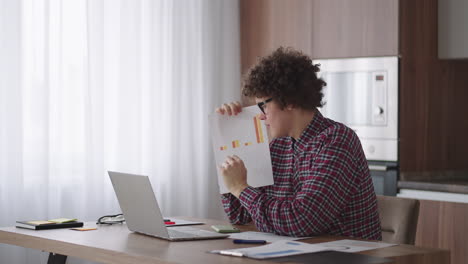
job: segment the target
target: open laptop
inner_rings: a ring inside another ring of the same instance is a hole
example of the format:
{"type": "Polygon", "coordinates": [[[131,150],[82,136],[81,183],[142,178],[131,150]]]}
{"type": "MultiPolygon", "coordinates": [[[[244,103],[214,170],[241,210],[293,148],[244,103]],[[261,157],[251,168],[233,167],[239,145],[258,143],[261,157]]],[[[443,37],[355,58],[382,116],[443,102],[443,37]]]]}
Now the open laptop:
{"type": "Polygon", "coordinates": [[[228,237],[228,235],[185,226],[178,226],[167,228],[158,204],[149,179],[147,176],[108,171],[111,181],[128,228],[131,231],[140,233],[172,241],[210,239],[223,238],[228,237]]]}

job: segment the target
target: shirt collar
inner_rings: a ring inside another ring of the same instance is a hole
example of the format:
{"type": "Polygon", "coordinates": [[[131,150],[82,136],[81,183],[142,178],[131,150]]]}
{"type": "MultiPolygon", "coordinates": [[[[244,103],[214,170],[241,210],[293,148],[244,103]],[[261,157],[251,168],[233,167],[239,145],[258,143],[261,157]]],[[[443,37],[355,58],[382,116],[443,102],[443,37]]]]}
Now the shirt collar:
{"type": "Polygon", "coordinates": [[[300,139],[296,140],[292,137],[294,153],[295,152],[301,152],[305,150],[308,144],[312,141],[314,137],[320,133],[323,129],[323,127],[325,119],[321,113],[319,112],[321,111],[316,110],[313,118],[311,121],[301,134],[300,139]]]}

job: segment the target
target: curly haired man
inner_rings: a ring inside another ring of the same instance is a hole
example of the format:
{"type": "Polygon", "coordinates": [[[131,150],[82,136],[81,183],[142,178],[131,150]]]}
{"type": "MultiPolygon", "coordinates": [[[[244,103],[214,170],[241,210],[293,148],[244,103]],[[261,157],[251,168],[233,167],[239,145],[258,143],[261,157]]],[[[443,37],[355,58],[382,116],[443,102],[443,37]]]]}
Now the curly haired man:
{"type": "MultiPolygon", "coordinates": [[[[381,231],[376,198],[366,159],[359,140],[354,131],[342,124],[323,117],[317,109],[322,106],[322,90],[326,83],[316,76],[320,65],[314,65],[309,57],[298,51],[281,47],[268,56],[261,59],[249,72],[244,83],[243,94],[254,98],[262,113],[261,117],[268,129],[271,140],[270,147],[274,179],[274,185],[254,188],[247,184],[247,171],[242,160],[236,156],[229,156],[219,167],[226,186],[231,193],[222,195],[223,206],[230,221],[235,224],[245,224],[253,221],[259,231],[298,237],[320,235],[326,234],[377,240],[381,240],[381,231]]],[[[237,102],[223,105],[215,110],[218,114],[235,115],[242,111],[241,103],[237,102]]]]}

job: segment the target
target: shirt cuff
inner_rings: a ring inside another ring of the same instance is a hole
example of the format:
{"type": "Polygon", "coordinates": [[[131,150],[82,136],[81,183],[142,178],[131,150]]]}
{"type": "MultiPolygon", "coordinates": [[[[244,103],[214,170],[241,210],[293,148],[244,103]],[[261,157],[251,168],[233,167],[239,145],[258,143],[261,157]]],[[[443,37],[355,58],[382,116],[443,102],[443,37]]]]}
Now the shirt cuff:
{"type": "Polygon", "coordinates": [[[243,207],[249,209],[251,208],[251,206],[257,198],[261,193],[261,191],[257,189],[250,186],[249,186],[246,188],[240,193],[239,198],[240,201],[243,207]]]}

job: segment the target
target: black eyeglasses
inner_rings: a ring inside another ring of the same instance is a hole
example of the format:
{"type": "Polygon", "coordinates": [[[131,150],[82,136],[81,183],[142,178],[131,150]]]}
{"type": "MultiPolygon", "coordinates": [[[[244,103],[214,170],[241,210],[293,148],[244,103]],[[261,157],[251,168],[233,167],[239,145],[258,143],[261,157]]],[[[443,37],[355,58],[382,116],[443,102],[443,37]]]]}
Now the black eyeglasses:
{"type": "Polygon", "coordinates": [[[272,101],[273,99],[274,98],[270,98],[262,102],[257,103],[258,107],[259,107],[263,114],[265,114],[264,107],[267,103],[272,101]]]}

